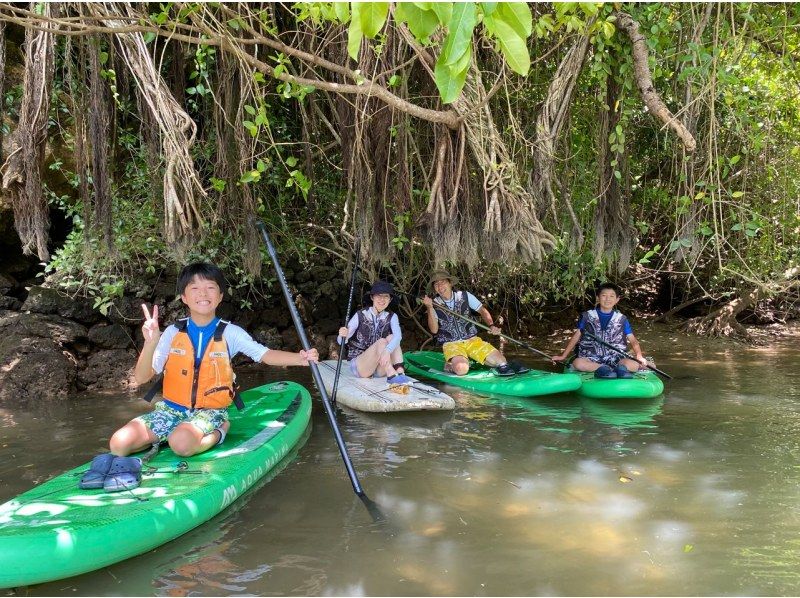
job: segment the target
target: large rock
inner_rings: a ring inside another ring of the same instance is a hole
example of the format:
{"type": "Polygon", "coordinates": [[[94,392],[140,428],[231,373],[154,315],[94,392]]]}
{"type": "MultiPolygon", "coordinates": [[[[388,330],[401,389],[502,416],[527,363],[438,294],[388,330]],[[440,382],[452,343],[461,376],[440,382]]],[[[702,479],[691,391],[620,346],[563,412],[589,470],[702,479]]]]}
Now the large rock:
{"type": "Polygon", "coordinates": [[[20,403],[65,398],[74,390],[77,368],[74,357],[60,347],[58,343],[46,338],[20,336],[15,334],[0,336],[0,404],[20,403]]]}
{"type": "Polygon", "coordinates": [[[128,329],[118,324],[113,324],[107,325],[101,324],[97,324],[90,329],[88,333],[89,340],[97,346],[103,349],[128,349],[134,344],[128,329]]]}
{"type": "Polygon", "coordinates": [[[69,345],[87,337],[88,333],[86,328],[80,324],[52,315],[18,312],[0,312],[0,337],[14,336],[19,337],[37,337],[52,340],[62,346],[69,345]]]}
{"type": "Polygon", "coordinates": [[[313,266],[309,271],[311,279],[316,281],[320,284],[326,281],[330,281],[337,277],[342,276],[339,270],[329,266],[318,265],[320,266],[313,266]]]}
{"type": "MultiPolygon", "coordinates": [[[[137,297],[125,296],[120,298],[116,298],[109,309],[107,317],[113,322],[124,326],[129,325],[136,325],[140,326],[143,322],[144,318],[143,312],[141,307],[142,303],[147,303],[137,297]]],[[[163,322],[163,306],[159,306],[160,314],[160,318],[163,322]]],[[[152,310],[152,304],[148,303],[148,308],[152,310]]]]}
{"type": "Polygon", "coordinates": [[[343,322],[337,319],[328,318],[317,321],[314,325],[315,330],[321,334],[325,335],[325,336],[337,333],[343,322]]]}
{"type": "Polygon", "coordinates": [[[123,389],[137,387],[132,373],[137,359],[136,351],[130,350],[111,349],[96,352],[90,355],[85,366],[78,374],[78,380],[84,387],[94,390],[123,389]]]}
{"type": "Polygon", "coordinates": [[[302,348],[300,342],[299,338],[295,330],[293,328],[282,331],[281,335],[283,343],[283,350],[293,352],[297,352],[302,348]]]}
{"type": "Polygon", "coordinates": [[[281,349],[283,346],[283,338],[277,329],[268,327],[259,327],[251,330],[251,335],[255,340],[271,349],[281,349]]]}
{"type": "Polygon", "coordinates": [[[21,309],[32,313],[51,314],[56,314],[82,323],[91,325],[101,320],[102,316],[99,312],[93,309],[91,300],[84,298],[72,298],[59,292],[55,289],[39,286],[32,286],[27,297],[21,309]]]}
{"type": "Polygon", "coordinates": [[[291,317],[287,307],[282,304],[261,311],[259,319],[266,324],[278,328],[284,328],[288,326],[291,320],[291,317]]]}
{"type": "Polygon", "coordinates": [[[8,275],[0,273],[0,295],[6,295],[11,291],[17,288],[18,284],[16,280],[12,277],[8,275]]]}
{"type": "Polygon", "coordinates": [[[0,310],[12,310],[17,311],[22,307],[22,302],[14,297],[6,296],[0,296],[0,310]]]}

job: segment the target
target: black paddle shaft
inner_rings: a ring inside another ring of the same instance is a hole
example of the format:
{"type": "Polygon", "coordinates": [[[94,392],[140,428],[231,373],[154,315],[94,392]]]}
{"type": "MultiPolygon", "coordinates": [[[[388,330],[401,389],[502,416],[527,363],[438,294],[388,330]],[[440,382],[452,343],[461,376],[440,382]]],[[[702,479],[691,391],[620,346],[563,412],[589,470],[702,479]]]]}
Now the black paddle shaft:
{"type": "MultiPolygon", "coordinates": [[[[583,334],[607,348],[608,348],[620,355],[625,357],[633,361],[639,361],[627,352],[618,349],[589,332],[584,332],[583,334]]],[[[647,367],[660,375],[668,379],[672,379],[672,376],[651,365],[648,362],[647,367]]]]}
{"type": "MultiPolygon", "coordinates": [[[[504,334],[500,333],[498,336],[525,348],[536,354],[541,356],[549,361],[554,362],[551,356],[539,350],[524,342],[504,334]]],[[[437,303],[435,307],[436,309],[440,309],[478,327],[490,332],[490,327],[469,318],[442,305],[437,303]]],[[[397,291],[414,298],[422,305],[422,300],[415,295],[399,291],[397,291]]]]}
{"type": "MultiPolygon", "coordinates": [[[[317,363],[309,362],[310,367],[314,381],[322,397],[324,408],[342,458],[355,493],[362,498],[366,496],[360,485],[358,478],[351,461],[338,426],[337,421],[318,368],[317,363]]],[[[263,223],[259,219],[256,223],[262,234],[289,309],[299,338],[303,347],[307,352],[311,348],[302,323],[289,291],[282,268],[279,263],[276,252],[263,223]]]]}
{"type": "MultiPolygon", "coordinates": [[[[348,304],[343,327],[347,327],[350,319],[356,280],[357,272],[359,266],[360,252],[360,238],[358,238],[355,245],[353,267],[351,277],[348,304]]],[[[341,343],[334,380],[332,391],[330,398],[333,405],[335,405],[345,346],[347,339],[343,338],[341,343]]]]}

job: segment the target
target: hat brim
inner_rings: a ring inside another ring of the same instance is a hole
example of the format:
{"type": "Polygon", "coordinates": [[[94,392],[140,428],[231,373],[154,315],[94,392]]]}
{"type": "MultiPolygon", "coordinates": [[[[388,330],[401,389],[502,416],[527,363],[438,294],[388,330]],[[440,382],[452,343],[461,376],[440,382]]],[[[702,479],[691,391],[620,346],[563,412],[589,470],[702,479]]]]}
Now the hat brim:
{"type": "Polygon", "coordinates": [[[451,286],[454,287],[459,283],[459,279],[454,276],[450,275],[448,276],[444,276],[433,278],[429,281],[428,287],[431,293],[435,293],[434,284],[440,280],[446,280],[450,281],[451,286]]]}

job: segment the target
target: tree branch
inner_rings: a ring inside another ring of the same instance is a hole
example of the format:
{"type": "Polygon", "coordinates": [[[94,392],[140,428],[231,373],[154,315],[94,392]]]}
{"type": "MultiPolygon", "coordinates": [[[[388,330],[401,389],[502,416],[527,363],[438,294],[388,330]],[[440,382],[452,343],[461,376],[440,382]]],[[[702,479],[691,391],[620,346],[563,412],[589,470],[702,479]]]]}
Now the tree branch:
{"type": "Polygon", "coordinates": [[[617,18],[617,25],[626,32],[631,41],[634,64],[634,77],[645,104],[651,113],[658,118],[667,126],[673,129],[676,134],[683,142],[687,152],[693,152],[696,147],[696,141],[687,128],[671,112],[661,99],[654,87],[648,64],[648,52],[646,40],[639,30],[639,23],[626,13],[618,11],[615,14],[617,18]]]}

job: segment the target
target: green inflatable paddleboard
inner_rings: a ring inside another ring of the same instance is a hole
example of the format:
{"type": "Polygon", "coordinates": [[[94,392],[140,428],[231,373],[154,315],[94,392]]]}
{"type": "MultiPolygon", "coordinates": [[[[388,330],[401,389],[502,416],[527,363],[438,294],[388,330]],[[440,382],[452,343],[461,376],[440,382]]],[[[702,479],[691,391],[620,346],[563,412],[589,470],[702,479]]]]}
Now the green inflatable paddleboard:
{"type": "Polygon", "coordinates": [[[572,373],[554,373],[538,370],[534,370],[509,377],[496,376],[491,369],[476,363],[471,363],[469,372],[462,377],[444,371],[444,358],[442,352],[418,351],[404,354],[407,372],[479,393],[486,393],[522,397],[531,397],[577,390],[581,384],[580,376],[572,373]]]}
{"type": "Polygon", "coordinates": [[[623,399],[627,398],[636,399],[652,398],[661,395],[664,390],[664,384],[655,372],[648,370],[640,372],[636,372],[633,378],[627,379],[599,379],[594,377],[594,373],[588,372],[582,372],[578,373],[582,381],[582,384],[577,393],[585,397],[597,399],[623,399]]]}
{"type": "Polygon", "coordinates": [[[241,393],[247,409],[241,412],[231,408],[231,429],[224,443],[202,454],[183,460],[166,447],[145,465],[141,485],[134,490],[111,493],[100,490],[81,490],[76,486],[88,463],[62,474],[0,506],[0,587],[10,588],[65,578],[101,568],[151,550],[182,535],[212,518],[230,505],[269,472],[300,440],[310,421],[311,397],[306,389],[294,382],[276,382],[241,393]]]}

